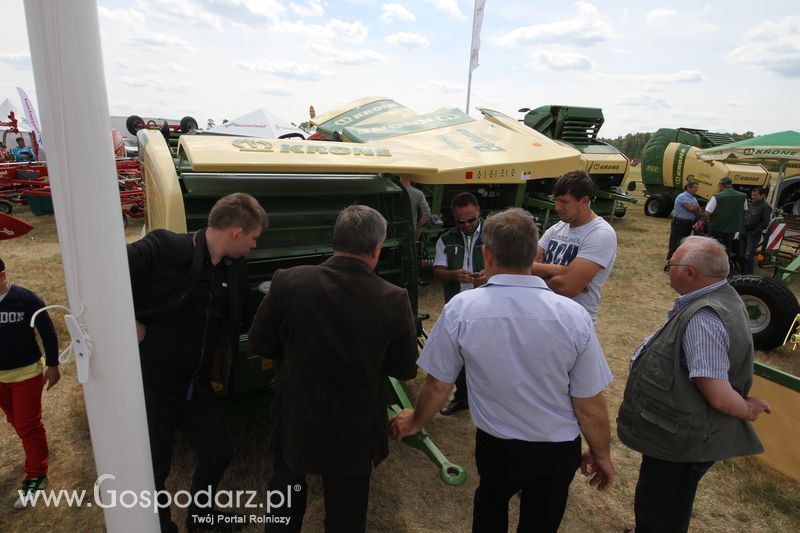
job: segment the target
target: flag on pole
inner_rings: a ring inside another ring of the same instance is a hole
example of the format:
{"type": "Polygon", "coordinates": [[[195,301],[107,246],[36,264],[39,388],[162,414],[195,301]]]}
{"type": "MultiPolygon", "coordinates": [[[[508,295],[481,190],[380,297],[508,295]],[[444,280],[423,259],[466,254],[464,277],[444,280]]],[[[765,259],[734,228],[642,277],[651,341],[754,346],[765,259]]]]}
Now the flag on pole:
{"type": "Polygon", "coordinates": [[[470,73],[479,66],[478,58],[480,47],[480,35],[485,4],[485,0],[475,0],[471,51],[470,62],[470,73]]]}
{"type": "Polygon", "coordinates": [[[22,103],[23,109],[28,122],[36,138],[38,145],[43,148],[44,146],[42,137],[42,133],[35,110],[31,101],[23,89],[19,87],[17,87],[20,99],[22,103]]]}

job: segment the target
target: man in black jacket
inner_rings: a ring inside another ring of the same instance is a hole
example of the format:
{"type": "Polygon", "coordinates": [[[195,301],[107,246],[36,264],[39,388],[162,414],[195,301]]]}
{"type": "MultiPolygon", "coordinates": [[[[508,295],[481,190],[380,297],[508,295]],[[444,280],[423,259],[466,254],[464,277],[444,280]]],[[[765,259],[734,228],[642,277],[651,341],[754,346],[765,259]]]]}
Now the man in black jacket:
{"type": "Polygon", "coordinates": [[[751,201],[744,217],[743,230],[740,236],[740,247],[742,255],[742,274],[753,274],[755,263],[755,254],[764,232],[768,226],[771,219],[772,212],[772,208],[765,200],[768,191],[763,187],[757,187],[751,191],[751,201]]]}
{"type": "Polygon", "coordinates": [[[270,494],[280,491],[288,504],[270,512],[283,521],[283,527],[268,523],[266,530],[300,531],[306,504],[306,474],[321,474],[324,488],[326,531],[354,533],[365,530],[371,469],[388,455],[388,426],[384,393],[386,374],[404,380],[416,376],[416,330],[407,292],[377,276],[374,272],[386,234],[387,222],[375,209],[356,205],[344,209],[337,219],[333,234],[334,256],[320,265],[307,265],[277,271],[272,279],[268,295],[259,308],[249,333],[251,351],[266,358],[282,360],[276,395],[271,414],[271,437],[276,471],[270,484],[270,494]]]}
{"type": "MultiPolygon", "coordinates": [[[[191,234],[178,234],[165,230],[155,230],[139,241],[127,245],[145,397],[156,490],[162,490],[170,469],[174,432],[180,430],[190,445],[199,454],[191,488],[194,505],[189,508],[186,523],[188,531],[203,528],[232,529],[232,524],[196,521],[195,514],[209,515],[210,508],[198,508],[198,491],[209,491],[212,495],[231,458],[232,448],[211,380],[230,388],[230,371],[233,358],[237,352],[240,332],[247,329],[253,312],[248,311],[249,295],[245,255],[256,246],[256,241],[268,222],[266,213],[255,198],[243,193],[234,193],[219,200],[210,211],[207,228],[191,234]]],[[[177,531],[167,506],[159,509],[161,531],[177,531]]],[[[167,500],[165,496],[158,500],[162,506],[167,500]]],[[[223,514],[214,509],[212,516],[223,514]]]]}

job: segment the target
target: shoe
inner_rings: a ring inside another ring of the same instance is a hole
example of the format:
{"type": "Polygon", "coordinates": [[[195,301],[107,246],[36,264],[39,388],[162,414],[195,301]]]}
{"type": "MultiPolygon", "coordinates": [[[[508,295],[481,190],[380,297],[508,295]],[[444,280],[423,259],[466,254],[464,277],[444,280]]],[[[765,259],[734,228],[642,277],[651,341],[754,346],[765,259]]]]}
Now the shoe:
{"type": "Polygon", "coordinates": [[[467,410],[469,407],[467,402],[461,401],[454,399],[449,402],[440,410],[440,414],[444,416],[450,416],[455,413],[462,410],[467,410]]]}
{"type": "Polygon", "coordinates": [[[211,508],[207,509],[199,509],[194,512],[190,510],[187,515],[185,523],[188,532],[210,530],[221,532],[234,532],[243,530],[248,524],[246,516],[231,512],[211,508]]]}
{"type": "Polygon", "coordinates": [[[47,487],[47,476],[45,475],[24,480],[20,489],[19,490],[19,496],[13,506],[16,509],[22,509],[28,506],[28,503],[32,501],[35,493],[41,491],[47,487]]]}

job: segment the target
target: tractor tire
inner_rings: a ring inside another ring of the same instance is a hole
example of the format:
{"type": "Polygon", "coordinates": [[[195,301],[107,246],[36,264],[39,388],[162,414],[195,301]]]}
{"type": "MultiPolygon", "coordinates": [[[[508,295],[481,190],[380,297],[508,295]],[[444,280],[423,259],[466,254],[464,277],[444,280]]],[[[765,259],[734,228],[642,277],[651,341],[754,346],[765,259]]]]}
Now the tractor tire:
{"type": "Polygon", "coordinates": [[[671,210],[671,206],[668,200],[668,198],[663,195],[657,194],[648,197],[644,205],[644,211],[646,216],[650,216],[664,218],[668,216],[671,210]]]}
{"type": "Polygon", "coordinates": [[[187,133],[193,130],[197,130],[199,129],[197,121],[193,117],[189,116],[186,116],[181,119],[180,124],[180,129],[182,133],[187,133]]]}
{"type": "Polygon", "coordinates": [[[136,137],[138,130],[145,128],[145,122],[140,116],[132,115],[127,118],[126,123],[126,130],[132,135],[136,137]]]}
{"type": "Polygon", "coordinates": [[[797,299],[789,289],[773,280],[762,276],[747,275],[733,277],[729,282],[744,301],[750,321],[750,328],[755,349],[767,351],[781,346],[795,317],[800,311],[800,306],[797,299]]]}
{"type": "Polygon", "coordinates": [[[11,215],[13,211],[13,205],[10,201],[4,200],[0,200],[0,213],[2,214],[11,215]]]}

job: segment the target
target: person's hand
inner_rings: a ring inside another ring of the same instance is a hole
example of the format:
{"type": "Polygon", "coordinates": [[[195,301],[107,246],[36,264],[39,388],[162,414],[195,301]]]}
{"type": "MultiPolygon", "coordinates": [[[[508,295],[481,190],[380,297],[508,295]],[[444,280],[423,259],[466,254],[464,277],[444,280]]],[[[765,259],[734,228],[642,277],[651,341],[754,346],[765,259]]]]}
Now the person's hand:
{"type": "Polygon", "coordinates": [[[389,421],[389,432],[394,441],[400,441],[407,436],[413,435],[419,432],[421,428],[417,427],[414,423],[413,419],[414,413],[414,409],[404,409],[389,421]]]}
{"type": "Polygon", "coordinates": [[[457,270],[457,281],[461,283],[473,283],[474,281],[473,273],[466,270],[462,268],[462,269],[457,270]]]}
{"type": "Polygon", "coordinates": [[[145,325],[137,321],[136,322],[136,327],[137,337],[138,343],[141,343],[144,339],[146,335],[146,329],[145,325]]]}
{"type": "Polygon", "coordinates": [[[591,449],[589,449],[583,453],[580,469],[583,476],[590,476],[590,486],[596,486],[598,490],[604,491],[612,486],[614,478],[613,466],[610,457],[595,457],[591,449]]]}
{"type": "Polygon", "coordinates": [[[752,422],[756,420],[762,412],[766,412],[768,414],[772,413],[771,409],[769,405],[765,400],[755,397],[748,397],[747,400],[750,405],[750,415],[747,419],[752,422]]]}
{"type": "Polygon", "coordinates": [[[479,272],[473,273],[473,283],[475,287],[483,286],[488,280],[484,270],[482,270],[479,272]]]}
{"type": "Polygon", "coordinates": [[[47,390],[49,390],[59,382],[60,378],[60,372],[58,366],[47,366],[44,372],[44,384],[47,390]]]}

